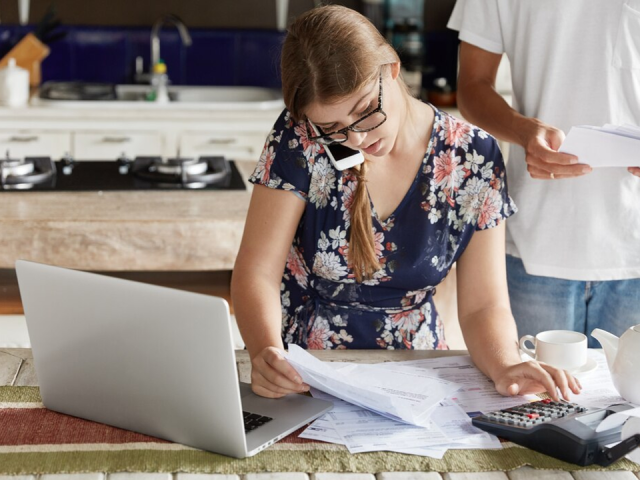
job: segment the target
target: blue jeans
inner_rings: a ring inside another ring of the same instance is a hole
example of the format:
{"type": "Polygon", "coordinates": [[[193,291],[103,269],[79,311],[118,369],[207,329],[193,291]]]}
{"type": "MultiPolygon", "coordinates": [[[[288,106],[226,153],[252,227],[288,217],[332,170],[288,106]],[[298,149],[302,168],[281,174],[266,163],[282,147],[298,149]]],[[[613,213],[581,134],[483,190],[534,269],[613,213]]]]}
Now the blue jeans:
{"type": "Polygon", "coordinates": [[[590,348],[600,348],[599,342],[590,336],[593,329],[599,328],[619,336],[631,326],[640,324],[640,279],[604,281],[578,281],[531,275],[526,273],[522,262],[519,258],[507,255],[507,278],[511,307],[518,329],[519,336],[526,335],[535,335],[541,331],[558,329],[578,331],[588,336],[590,348]]]}

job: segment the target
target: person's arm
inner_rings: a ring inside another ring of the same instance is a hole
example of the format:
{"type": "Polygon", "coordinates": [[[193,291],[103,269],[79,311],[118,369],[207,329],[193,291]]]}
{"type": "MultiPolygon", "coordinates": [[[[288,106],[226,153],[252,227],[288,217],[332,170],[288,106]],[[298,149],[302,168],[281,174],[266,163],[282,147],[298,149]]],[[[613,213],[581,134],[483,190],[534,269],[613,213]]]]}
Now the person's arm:
{"type": "Polygon", "coordinates": [[[459,54],[460,64],[457,95],[459,109],[465,119],[501,139],[522,146],[526,153],[526,161],[529,174],[536,179],[566,178],[580,176],[590,172],[591,166],[576,163],[580,161],[575,156],[557,152],[565,137],[564,132],[535,118],[523,116],[508,105],[495,89],[495,81],[501,56],[462,41],[459,54]]]}
{"type": "Polygon", "coordinates": [[[480,370],[493,380],[499,393],[504,395],[531,394],[547,391],[555,400],[559,400],[556,387],[558,387],[564,398],[568,399],[571,391],[579,394],[580,386],[576,379],[566,372],[535,361],[523,362],[520,357],[516,325],[511,312],[506,277],[505,252],[505,225],[504,220],[499,226],[475,232],[469,244],[457,263],[457,288],[459,320],[464,339],[473,361],[480,370]]]}
{"type": "Polygon", "coordinates": [[[288,191],[271,189],[262,185],[255,185],[252,196],[241,244],[232,275],[231,294],[238,325],[252,362],[252,390],[262,396],[275,398],[308,390],[297,373],[282,356],[283,346],[281,337],[282,315],[280,296],[280,286],[287,256],[297,228],[305,207],[305,202],[288,191]]]}

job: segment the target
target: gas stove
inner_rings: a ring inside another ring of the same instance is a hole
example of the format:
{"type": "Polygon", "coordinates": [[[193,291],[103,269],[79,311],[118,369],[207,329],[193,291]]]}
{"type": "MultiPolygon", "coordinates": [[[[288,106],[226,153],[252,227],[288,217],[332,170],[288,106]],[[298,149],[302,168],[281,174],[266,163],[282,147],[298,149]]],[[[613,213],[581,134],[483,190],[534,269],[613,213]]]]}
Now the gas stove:
{"type": "Polygon", "coordinates": [[[29,191],[119,191],[142,190],[246,190],[245,184],[234,162],[223,157],[189,157],[169,158],[140,156],[133,158],[121,157],[112,161],[76,161],[68,156],[54,162],[50,157],[26,157],[22,159],[12,159],[8,157],[0,160],[0,191],[24,192],[29,191]]]}

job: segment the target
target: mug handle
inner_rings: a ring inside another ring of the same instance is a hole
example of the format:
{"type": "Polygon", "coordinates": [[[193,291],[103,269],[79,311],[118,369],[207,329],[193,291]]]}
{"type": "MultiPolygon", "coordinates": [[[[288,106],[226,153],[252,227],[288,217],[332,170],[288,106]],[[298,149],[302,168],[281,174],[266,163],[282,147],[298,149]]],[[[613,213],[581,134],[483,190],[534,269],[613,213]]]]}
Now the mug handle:
{"type": "Polygon", "coordinates": [[[535,346],[535,337],[531,335],[524,335],[519,341],[519,346],[521,350],[522,351],[530,356],[534,359],[536,358],[535,350],[526,347],[526,342],[528,341],[535,346]]]}

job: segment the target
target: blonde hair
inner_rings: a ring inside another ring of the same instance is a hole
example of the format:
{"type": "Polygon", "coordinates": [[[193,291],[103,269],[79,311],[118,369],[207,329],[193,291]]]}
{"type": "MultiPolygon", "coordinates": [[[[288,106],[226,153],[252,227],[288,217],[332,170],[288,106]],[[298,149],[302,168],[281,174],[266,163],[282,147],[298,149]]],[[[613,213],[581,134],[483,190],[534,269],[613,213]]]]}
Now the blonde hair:
{"type": "MultiPolygon", "coordinates": [[[[294,120],[299,122],[305,120],[304,109],[316,101],[330,103],[338,101],[359,91],[377,79],[382,67],[399,61],[398,54],[368,19],[352,9],[334,4],[315,8],[303,14],[290,26],[283,46],[281,62],[282,86],[284,101],[294,120]]],[[[366,161],[359,169],[353,167],[352,172],[358,181],[350,211],[351,221],[348,255],[348,260],[358,282],[371,278],[381,265],[375,250],[375,243],[369,198],[365,187],[366,161]]]]}

